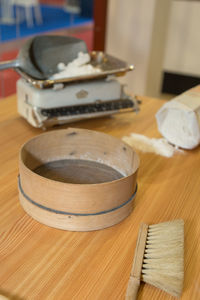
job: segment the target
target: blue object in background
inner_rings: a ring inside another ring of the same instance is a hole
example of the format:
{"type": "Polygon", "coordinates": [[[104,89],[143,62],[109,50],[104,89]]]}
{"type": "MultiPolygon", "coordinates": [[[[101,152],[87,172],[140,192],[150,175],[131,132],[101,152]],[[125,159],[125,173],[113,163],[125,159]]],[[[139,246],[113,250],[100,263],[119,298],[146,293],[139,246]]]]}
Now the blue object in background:
{"type": "Polygon", "coordinates": [[[17,31],[16,24],[7,25],[2,23],[0,26],[0,42],[5,42],[20,38],[22,38],[50,31],[62,29],[67,28],[74,26],[80,26],[93,21],[92,18],[75,15],[73,17],[73,24],[71,21],[72,19],[70,13],[66,12],[62,7],[58,7],[46,5],[41,5],[41,11],[43,23],[39,25],[35,23],[33,27],[28,27],[25,19],[20,23],[18,33],[18,37],[16,33],[17,31]]]}
{"type": "Polygon", "coordinates": [[[80,10],[81,8],[80,16],[86,18],[91,18],[92,20],[93,16],[94,0],[80,0],[80,10]]]}

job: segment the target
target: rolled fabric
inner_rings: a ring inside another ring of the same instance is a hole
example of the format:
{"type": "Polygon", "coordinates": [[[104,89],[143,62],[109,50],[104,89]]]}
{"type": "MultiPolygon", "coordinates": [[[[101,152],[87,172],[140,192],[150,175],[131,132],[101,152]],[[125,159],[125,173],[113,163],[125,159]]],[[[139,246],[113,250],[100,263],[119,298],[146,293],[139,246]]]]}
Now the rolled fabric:
{"type": "Polygon", "coordinates": [[[159,110],[156,114],[158,129],[163,136],[171,143],[179,147],[186,149],[192,149],[200,144],[200,84],[198,86],[174,98],[170,101],[164,104],[159,110]]]}

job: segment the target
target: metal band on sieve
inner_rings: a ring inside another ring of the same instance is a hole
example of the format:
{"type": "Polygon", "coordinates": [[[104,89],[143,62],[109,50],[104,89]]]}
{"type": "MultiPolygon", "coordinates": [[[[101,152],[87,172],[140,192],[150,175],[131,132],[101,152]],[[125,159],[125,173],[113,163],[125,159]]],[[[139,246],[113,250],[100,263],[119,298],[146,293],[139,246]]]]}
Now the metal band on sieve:
{"type": "Polygon", "coordinates": [[[127,204],[133,200],[136,194],[137,190],[137,185],[136,183],[136,188],[134,194],[124,203],[116,207],[109,210],[107,210],[95,213],[74,213],[57,210],[44,206],[34,201],[27,195],[25,193],[21,185],[20,175],[19,177],[18,175],[18,186],[20,191],[24,198],[34,205],[40,208],[53,213],[65,215],[82,216],[92,216],[104,214],[109,213],[118,209],[119,209],[127,204]]]}

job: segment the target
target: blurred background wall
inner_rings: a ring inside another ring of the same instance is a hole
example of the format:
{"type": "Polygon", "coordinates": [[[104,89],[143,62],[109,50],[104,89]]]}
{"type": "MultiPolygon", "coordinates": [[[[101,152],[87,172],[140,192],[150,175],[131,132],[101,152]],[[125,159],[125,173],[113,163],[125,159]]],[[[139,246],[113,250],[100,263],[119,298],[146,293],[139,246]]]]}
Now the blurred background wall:
{"type": "Polygon", "coordinates": [[[199,35],[200,21],[200,1],[172,0],[127,0],[126,2],[118,0],[109,0],[108,9],[106,47],[107,52],[112,53],[122,58],[135,65],[135,71],[129,74],[123,81],[131,92],[159,97],[161,93],[177,94],[195,85],[200,82],[200,62],[198,58],[200,51],[200,39],[199,35]]]}
{"type": "Polygon", "coordinates": [[[153,25],[155,4],[156,0],[126,0],[126,2],[118,0],[110,0],[108,7],[107,27],[106,46],[106,51],[124,59],[129,63],[135,65],[135,70],[127,75],[122,81],[123,82],[128,85],[128,89],[132,92],[140,93],[144,94],[145,90],[146,80],[151,45],[152,29],[153,25]]]}
{"type": "Polygon", "coordinates": [[[162,92],[171,93],[181,93],[183,88],[186,89],[200,83],[200,61],[199,57],[200,49],[200,1],[179,1],[172,1],[172,5],[170,13],[168,31],[166,39],[167,40],[163,66],[164,75],[162,92]]]}

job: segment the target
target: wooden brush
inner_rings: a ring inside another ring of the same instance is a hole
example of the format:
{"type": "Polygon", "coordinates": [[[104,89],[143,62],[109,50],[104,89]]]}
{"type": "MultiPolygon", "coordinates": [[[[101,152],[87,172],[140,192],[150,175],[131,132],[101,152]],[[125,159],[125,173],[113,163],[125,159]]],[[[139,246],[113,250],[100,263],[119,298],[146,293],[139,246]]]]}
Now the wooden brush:
{"type": "Polygon", "coordinates": [[[137,299],[137,295],[141,281],[148,283],[163,290],[176,297],[180,297],[182,291],[184,274],[184,224],[183,220],[174,220],[176,221],[167,222],[154,225],[150,225],[143,224],[141,225],[137,242],[133,264],[130,276],[126,293],[126,300],[133,300],[137,299]]]}

